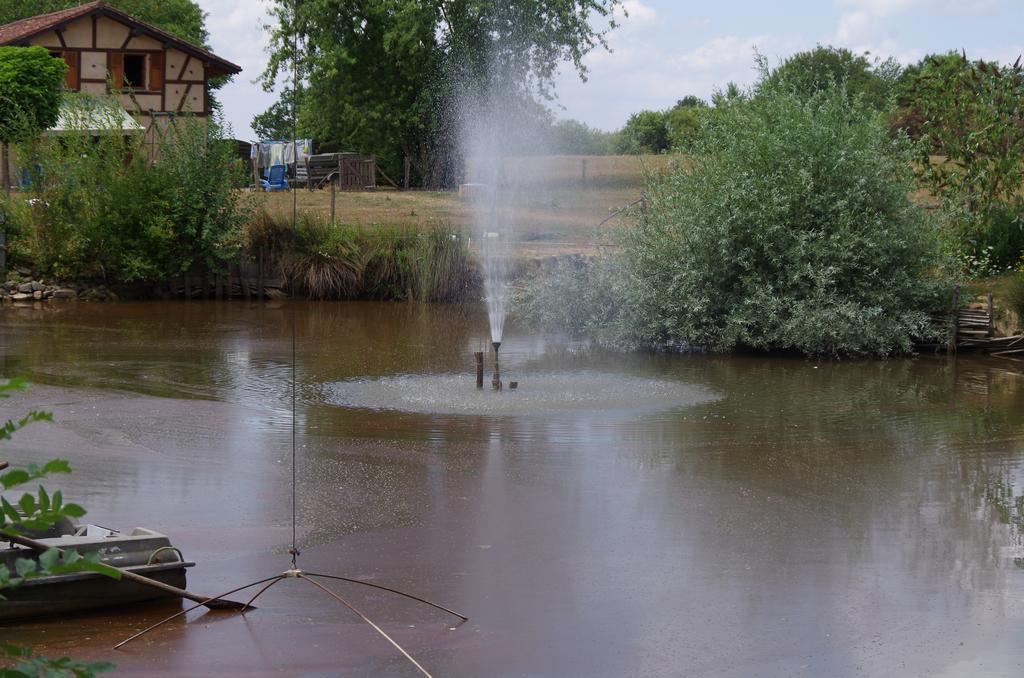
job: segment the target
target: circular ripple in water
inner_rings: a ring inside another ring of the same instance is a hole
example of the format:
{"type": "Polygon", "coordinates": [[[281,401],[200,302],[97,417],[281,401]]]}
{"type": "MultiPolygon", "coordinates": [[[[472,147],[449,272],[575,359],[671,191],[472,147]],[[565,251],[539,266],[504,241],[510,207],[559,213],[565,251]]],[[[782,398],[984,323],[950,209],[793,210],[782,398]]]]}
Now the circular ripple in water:
{"type": "Polygon", "coordinates": [[[369,380],[349,380],[325,385],[327,402],[339,406],[433,414],[475,414],[488,415],[601,411],[635,412],[677,409],[711,401],[716,397],[706,389],[676,381],[594,372],[548,373],[518,376],[519,387],[498,392],[491,390],[489,377],[483,390],[477,390],[474,376],[452,374],[430,375],[405,375],[369,380]]]}

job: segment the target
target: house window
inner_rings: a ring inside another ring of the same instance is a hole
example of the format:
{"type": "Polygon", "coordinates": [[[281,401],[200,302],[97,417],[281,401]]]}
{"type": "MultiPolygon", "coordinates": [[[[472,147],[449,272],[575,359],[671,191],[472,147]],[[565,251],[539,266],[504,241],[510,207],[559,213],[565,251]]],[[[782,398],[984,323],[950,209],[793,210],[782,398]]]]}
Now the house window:
{"type": "Polygon", "coordinates": [[[124,83],[125,87],[141,90],[146,90],[146,72],[147,74],[146,61],[147,57],[143,54],[125,54],[124,59],[124,83]]]}

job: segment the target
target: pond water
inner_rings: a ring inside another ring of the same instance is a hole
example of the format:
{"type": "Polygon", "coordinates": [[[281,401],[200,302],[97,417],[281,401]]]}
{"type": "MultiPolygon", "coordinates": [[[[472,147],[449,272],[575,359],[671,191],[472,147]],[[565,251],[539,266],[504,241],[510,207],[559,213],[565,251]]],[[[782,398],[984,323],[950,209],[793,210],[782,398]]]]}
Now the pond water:
{"type": "MultiPolygon", "coordinates": [[[[1020,674],[1024,663],[1024,372],[1019,363],[961,357],[873,362],[619,354],[506,329],[502,360],[503,378],[520,382],[516,392],[475,391],[473,353],[489,343],[486,315],[479,310],[399,304],[302,303],[298,304],[298,535],[303,569],[369,579],[410,591],[467,613],[471,621],[453,630],[445,615],[400,599],[342,585],[338,588],[437,676],[999,676],[1020,674]]],[[[75,473],[49,483],[89,509],[91,522],[117,527],[143,525],[168,533],[198,566],[190,572],[189,588],[210,594],[281,572],[290,564],[291,307],[193,302],[0,309],[1,374],[29,377],[33,391],[0,403],[4,419],[38,406],[54,411],[56,424],[32,426],[4,447],[3,456],[18,464],[58,455],[71,459],[75,473]]],[[[301,581],[276,585],[247,616],[194,613],[115,652],[112,644],[181,607],[172,604],[0,627],[0,638],[79,658],[114,660],[122,671],[183,675],[417,675],[412,667],[346,609],[301,581]]]]}

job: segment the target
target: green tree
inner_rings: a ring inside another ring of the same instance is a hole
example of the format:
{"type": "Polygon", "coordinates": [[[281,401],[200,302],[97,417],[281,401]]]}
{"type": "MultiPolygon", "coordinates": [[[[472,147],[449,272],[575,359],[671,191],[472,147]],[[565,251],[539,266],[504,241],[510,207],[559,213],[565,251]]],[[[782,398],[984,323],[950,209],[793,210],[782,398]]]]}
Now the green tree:
{"type": "Polygon", "coordinates": [[[869,53],[857,54],[845,48],[826,47],[819,45],[812,50],[794,54],[762,79],[759,88],[765,90],[781,87],[802,96],[810,96],[835,84],[843,85],[848,94],[863,97],[867,104],[879,111],[888,109],[901,71],[899,64],[892,58],[881,61],[871,58],[869,53]]]}
{"type": "Polygon", "coordinates": [[[677,102],[674,108],[696,108],[700,109],[708,107],[708,103],[703,99],[694,95],[687,95],[677,101],[677,102]]]}
{"type": "Polygon", "coordinates": [[[627,154],[660,153],[669,148],[669,129],[666,113],[659,111],[643,110],[630,116],[626,124],[620,132],[617,141],[617,152],[627,154]]]}
{"type": "Polygon", "coordinates": [[[909,68],[902,84],[900,99],[901,107],[894,124],[921,139],[917,166],[920,179],[940,198],[960,230],[961,245],[977,257],[983,254],[998,268],[1016,265],[1024,249],[1024,202],[1020,197],[1021,179],[1024,169],[1024,71],[1019,60],[1011,65],[968,59],[965,54],[949,53],[929,57],[909,68]]]}
{"type": "Polygon", "coordinates": [[[265,111],[253,117],[251,125],[259,140],[278,140],[291,139],[294,129],[290,91],[284,93],[281,100],[275,103],[265,111]]]}
{"type": "Polygon", "coordinates": [[[55,124],[59,114],[66,67],[62,60],[53,58],[44,47],[0,47],[0,140],[3,144],[2,172],[0,179],[8,193],[10,188],[10,175],[9,146],[11,142],[28,140],[55,124]]]}
{"type": "Polygon", "coordinates": [[[576,120],[558,120],[552,127],[550,152],[557,154],[572,155],[606,155],[613,152],[614,134],[590,127],[584,123],[576,120]]]}
{"type": "Polygon", "coordinates": [[[669,147],[673,149],[684,150],[695,142],[709,111],[709,105],[702,99],[691,94],[678,101],[676,105],[665,113],[665,121],[668,137],[669,147]]]}
{"type": "Polygon", "coordinates": [[[1007,203],[1018,203],[1021,173],[1024,168],[1024,74],[1020,62],[1007,66],[981,60],[971,62],[962,54],[949,54],[929,57],[911,71],[901,98],[916,119],[921,120],[920,131],[925,141],[920,160],[921,176],[939,196],[974,215],[984,215],[1007,203]],[[932,154],[941,156],[941,160],[930,160],[932,154]]]}
{"type": "Polygon", "coordinates": [[[388,170],[397,170],[403,157],[412,158],[414,170],[426,185],[439,186],[454,182],[459,168],[455,153],[461,101],[483,93],[494,82],[525,98],[550,96],[550,86],[558,66],[568,61],[584,76],[583,56],[596,47],[605,45],[605,31],[593,27],[591,20],[594,16],[615,26],[612,11],[621,0],[529,0],[513,3],[483,0],[312,0],[296,5],[290,0],[274,0],[271,12],[276,24],[271,27],[271,58],[261,80],[268,91],[281,81],[290,86],[294,41],[299,43],[297,62],[303,87],[298,104],[299,133],[340,148],[375,154],[388,170]]]}

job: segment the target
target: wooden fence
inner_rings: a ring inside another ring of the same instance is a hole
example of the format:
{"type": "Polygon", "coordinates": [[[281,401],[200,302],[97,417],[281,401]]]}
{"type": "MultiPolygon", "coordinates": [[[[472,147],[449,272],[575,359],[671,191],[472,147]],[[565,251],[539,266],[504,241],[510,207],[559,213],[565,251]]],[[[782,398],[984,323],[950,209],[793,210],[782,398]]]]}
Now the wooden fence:
{"type": "Polygon", "coordinates": [[[310,156],[306,161],[306,183],[309,190],[331,186],[340,190],[364,190],[377,188],[376,177],[378,170],[375,157],[350,153],[329,153],[310,156]]]}
{"type": "Polygon", "coordinates": [[[168,280],[153,291],[155,296],[166,298],[203,299],[223,299],[234,298],[255,299],[282,298],[286,296],[287,281],[262,249],[251,256],[241,256],[237,262],[231,263],[226,272],[218,273],[208,272],[195,269],[181,276],[168,280]]]}

